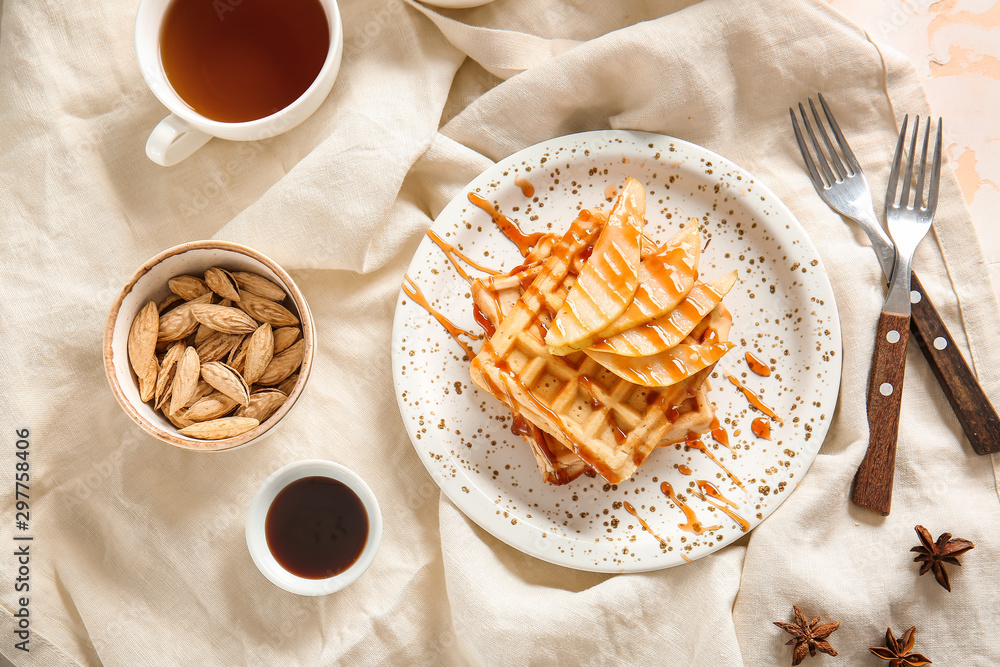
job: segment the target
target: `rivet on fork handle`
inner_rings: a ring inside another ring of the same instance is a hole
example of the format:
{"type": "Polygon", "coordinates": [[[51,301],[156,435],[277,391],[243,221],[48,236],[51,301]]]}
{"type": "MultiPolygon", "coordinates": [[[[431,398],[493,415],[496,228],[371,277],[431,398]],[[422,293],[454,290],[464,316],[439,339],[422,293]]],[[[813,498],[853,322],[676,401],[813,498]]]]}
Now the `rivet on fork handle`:
{"type": "Polygon", "coordinates": [[[882,313],[878,322],[876,343],[869,380],[867,405],[870,432],[869,447],[855,475],[851,499],[856,505],[867,508],[884,516],[889,514],[891,506],[894,465],[898,432],[898,420],[892,415],[898,415],[902,396],[906,350],[909,333],[909,316],[892,313],[882,313]]]}

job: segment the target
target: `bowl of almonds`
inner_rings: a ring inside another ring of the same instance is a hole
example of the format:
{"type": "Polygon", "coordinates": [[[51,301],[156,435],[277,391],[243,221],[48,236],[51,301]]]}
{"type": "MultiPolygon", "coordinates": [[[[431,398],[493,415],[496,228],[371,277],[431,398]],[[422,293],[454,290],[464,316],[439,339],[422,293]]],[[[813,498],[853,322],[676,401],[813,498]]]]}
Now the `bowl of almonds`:
{"type": "Polygon", "coordinates": [[[201,241],[178,245],[149,260],[132,276],[111,309],[104,335],[104,363],[113,393],[125,412],[145,431],[172,446],[195,451],[220,451],[246,445],[269,432],[290,410],[305,386],[311,367],[315,335],[314,325],[306,300],[288,274],[271,259],[245,246],[221,241],[201,241]]]}

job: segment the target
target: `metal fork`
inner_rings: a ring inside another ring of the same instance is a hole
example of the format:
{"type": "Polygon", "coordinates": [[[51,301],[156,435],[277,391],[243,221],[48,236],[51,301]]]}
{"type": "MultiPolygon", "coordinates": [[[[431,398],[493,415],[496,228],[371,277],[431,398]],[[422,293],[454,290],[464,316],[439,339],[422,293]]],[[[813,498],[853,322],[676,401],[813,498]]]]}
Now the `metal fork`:
{"type": "Polygon", "coordinates": [[[910,293],[910,279],[912,258],[917,246],[930,228],[937,205],[941,163],[941,120],[939,119],[926,203],[924,197],[930,122],[928,118],[924,134],[913,204],[909,200],[920,121],[918,116],[914,122],[907,163],[898,203],[896,197],[908,120],[908,115],[903,122],[897,144],[886,197],[886,209],[890,232],[896,248],[895,270],[878,323],[867,397],[867,413],[870,433],[868,448],[855,476],[851,498],[854,503],[883,515],[890,514],[894,466],[911,310],[910,293]]]}
{"type": "Polygon", "coordinates": [[[826,118],[839,146],[843,159],[837,154],[812,100],[808,100],[818,130],[830,156],[829,162],[818,142],[802,103],[798,107],[807,133],[815,150],[819,167],[814,162],[801,131],[793,109],[789,109],[796,140],[814,185],[821,198],[837,212],[857,222],[867,235],[877,256],[887,281],[892,277],[895,258],[895,251],[892,242],[876,217],[870,187],[859,164],[823,96],[818,94],[819,100],[826,118]]]}
{"type": "MultiPolygon", "coordinates": [[[[826,125],[810,98],[809,105],[819,136],[814,132],[803,104],[797,105],[807,132],[804,136],[793,110],[789,109],[797,142],[814,186],[823,200],[840,214],[859,223],[869,238],[887,281],[892,277],[895,259],[893,243],[878,222],[872,203],[871,193],[862,170],[826,101],[820,93],[819,99],[826,125]],[[830,128],[836,141],[836,149],[825,126],[830,128]],[[817,159],[811,157],[809,141],[817,159]],[[820,140],[830,158],[826,158],[820,140]]],[[[977,454],[1000,453],[1000,419],[962,355],[916,275],[911,272],[910,297],[912,304],[911,333],[927,360],[977,454]]]]}

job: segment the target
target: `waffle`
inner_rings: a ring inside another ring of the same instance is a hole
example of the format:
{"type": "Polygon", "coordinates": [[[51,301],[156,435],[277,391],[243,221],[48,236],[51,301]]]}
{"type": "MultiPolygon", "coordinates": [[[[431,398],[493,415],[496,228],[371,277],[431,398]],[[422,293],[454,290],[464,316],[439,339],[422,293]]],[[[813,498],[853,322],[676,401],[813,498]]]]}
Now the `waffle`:
{"type": "MultiPolygon", "coordinates": [[[[517,429],[530,444],[547,482],[563,483],[589,469],[615,484],[628,478],[658,444],[684,439],[688,431],[704,432],[714,415],[706,396],[708,368],[678,384],[662,388],[640,387],[616,376],[581,352],[558,357],[550,354],[544,340],[548,324],[563,302],[601,229],[602,218],[584,211],[543,261],[509,274],[473,284],[473,294],[478,307],[497,329],[472,362],[471,376],[475,384],[493,395],[536,428],[517,429]]],[[[728,334],[729,314],[723,309],[715,320],[707,322],[698,335],[713,335],[723,339],[728,334]]],[[[534,259],[541,261],[542,249],[534,259]]]]}

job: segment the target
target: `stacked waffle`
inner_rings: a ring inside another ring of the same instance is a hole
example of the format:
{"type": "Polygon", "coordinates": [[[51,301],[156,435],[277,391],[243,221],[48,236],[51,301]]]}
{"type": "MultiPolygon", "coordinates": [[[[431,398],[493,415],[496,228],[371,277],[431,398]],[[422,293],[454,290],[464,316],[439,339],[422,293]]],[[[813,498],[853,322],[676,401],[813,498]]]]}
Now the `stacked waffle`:
{"type": "Polygon", "coordinates": [[[727,339],[732,318],[721,301],[736,281],[735,271],[707,284],[697,281],[701,239],[694,220],[660,248],[643,235],[645,191],[637,181],[629,178],[610,212],[583,210],[561,238],[551,235],[542,238],[529,253],[524,264],[508,274],[475,281],[472,290],[475,303],[494,331],[470,365],[473,382],[513,410],[513,431],[522,436],[531,447],[545,482],[563,485],[583,473],[598,474],[612,484],[628,479],[656,447],[708,430],[715,410],[707,398],[707,379],[715,364],[732,346],[727,339]]]}

